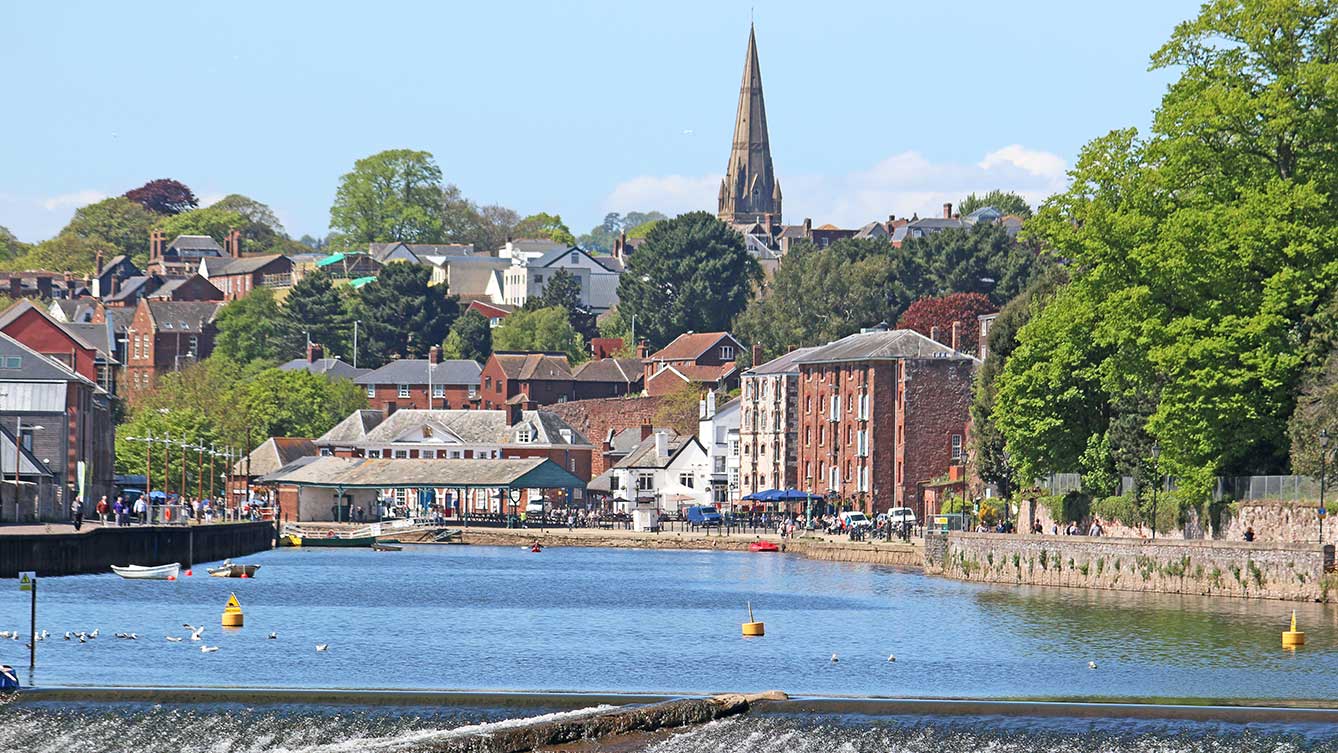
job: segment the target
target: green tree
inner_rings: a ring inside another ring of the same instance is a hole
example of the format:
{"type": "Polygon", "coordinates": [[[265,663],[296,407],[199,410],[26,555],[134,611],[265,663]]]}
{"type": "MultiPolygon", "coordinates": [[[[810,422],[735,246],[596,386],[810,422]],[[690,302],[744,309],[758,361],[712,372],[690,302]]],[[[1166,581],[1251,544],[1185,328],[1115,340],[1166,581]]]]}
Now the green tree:
{"type": "Polygon", "coordinates": [[[355,410],[366,406],[365,392],[350,380],[329,378],[302,370],[268,369],[259,373],[246,385],[243,398],[251,424],[251,436],[261,439],[272,436],[315,438],[323,434],[355,410]]]}
{"type": "Polygon", "coordinates": [[[30,249],[29,245],[18,240],[16,236],[4,226],[0,226],[0,264],[3,264],[6,260],[14,258],[22,255],[30,249]]]}
{"type": "Polygon", "coordinates": [[[443,357],[454,359],[468,359],[484,363],[492,351],[492,333],[489,320],[476,310],[470,309],[461,314],[452,325],[443,346],[443,357]]]}
{"type": "Polygon", "coordinates": [[[360,288],[357,307],[358,317],[362,322],[359,359],[360,365],[377,366],[392,357],[425,358],[431,346],[441,344],[459,312],[458,299],[447,294],[445,286],[429,286],[430,270],[418,265],[398,263],[385,266],[376,280],[360,288]]]}
{"type": "Polygon", "coordinates": [[[97,251],[108,249],[108,244],[104,241],[85,238],[67,234],[62,234],[30,247],[23,255],[0,261],[0,268],[11,270],[34,270],[67,271],[80,274],[91,273],[95,265],[97,251]]]}
{"type": "Polygon", "coordinates": [[[958,212],[964,216],[978,209],[985,207],[993,207],[1006,215],[1011,214],[1019,216],[1025,219],[1032,216],[1032,209],[1028,202],[1018,194],[998,189],[994,189],[980,195],[972,193],[958,203],[958,212]]]}
{"type": "Polygon", "coordinates": [[[624,215],[615,212],[606,214],[602,223],[577,239],[576,244],[588,251],[594,252],[611,253],[614,242],[621,233],[645,225],[642,235],[631,237],[644,237],[644,232],[649,232],[649,226],[655,221],[668,219],[666,215],[656,211],[650,212],[630,212],[624,215]]]}
{"type": "Polygon", "coordinates": [[[709,213],[697,211],[658,223],[629,262],[626,272],[620,278],[618,293],[623,316],[636,316],[637,334],[659,348],[681,333],[690,330],[702,332],[727,330],[749,300],[755,284],[761,280],[761,271],[755,259],[747,252],[742,237],[709,213]]]}
{"type": "Polygon", "coordinates": [[[574,364],[587,359],[583,339],[571,326],[565,310],[558,307],[530,310],[520,309],[508,316],[492,333],[492,343],[494,351],[557,352],[566,353],[570,362],[574,364]]]}
{"type": "Polygon", "coordinates": [[[545,213],[539,213],[528,216],[518,222],[513,231],[517,238],[539,238],[548,239],[569,246],[575,245],[575,238],[562,220],[561,215],[552,215],[545,213]]]}
{"type": "MultiPolygon", "coordinates": [[[[178,235],[201,235],[208,236],[221,243],[232,230],[242,231],[250,225],[246,217],[237,212],[210,206],[173,215],[160,220],[156,229],[162,230],[169,242],[178,235]]],[[[242,245],[244,254],[254,250],[244,241],[242,245]]]]}
{"type": "Polygon", "coordinates": [[[912,257],[927,277],[925,295],[943,295],[957,293],[979,293],[987,295],[999,306],[1020,294],[1034,280],[1054,264],[1049,256],[1039,251],[1039,244],[1034,241],[1019,241],[1009,235],[1004,227],[992,224],[979,224],[966,229],[951,229],[904,241],[899,253],[912,257]]]}
{"type": "Polygon", "coordinates": [[[322,346],[327,356],[350,354],[351,324],[345,300],[334,286],[329,275],[318,269],[305,275],[290,290],[284,301],[279,322],[282,354],[291,357],[304,352],[308,340],[322,346]]]}
{"type": "Polygon", "coordinates": [[[429,152],[398,149],[384,151],[356,161],[353,170],[342,176],[330,212],[332,229],[341,235],[345,244],[355,246],[376,242],[396,241],[426,243],[440,242],[443,237],[442,172],[429,152]]]}
{"type": "MultiPolygon", "coordinates": [[[[116,430],[115,443],[116,472],[120,474],[149,474],[154,490],[167,489],[193,499],[200,489],[207,496],[211,481],[201,475],[207,475],[210,466],[207,451],[201,463],[199,448],[211,449],[222,443],[215,425],[201,409],[193,407],[174,410],[163,413],[156,410],[138,410],[116,430]],[[168,446],[163,441],[169,439],[174,445],[168,446]]],[[[215,494],[221,490],[221,484],[214,484],[215,494]]]]}
{"type": "Polygon", "coordinates": [[[518,214],[510,209],[496,205],[480,206],[463,196],[459,188],[453,185],[446,185],[441,194],[444,239],[449,242],[472,244],[478,253],[492,253],[503,246],[520,220],[518,214]]]}
{"type": "Polygon", "coordinates": [[[235,213],[245,218],[245,224],[237,229],[242,233],[243,248],[251,249],[253,253],[267,252],[283,252],[288,250],[284,243],[288,238],[286,231],[276,215],[270,207],[249,197],[239,194],[231,194],[210,205],[210,209],[235,213]]]}
{"type": "Polygon", "coordinates": [[[282,313],[271,288],[260,287],[245,297],[228,303],[219,310],[215,320],[217,331],[215,349],[225,357],[240,363],[256,361],[275,362],[287,353],[282,348],[280,333],[282,313]]]}
{"type": "Polygon", "coordinates": [[[582,302],[581,284],[578,278],[565,270],[560,269],[548,278],[541,295],[527,300],[525,308],[533,309],[553,307],[559,307],[567,311],[569,320],[573,328],[585,341],[596,335],[598,331],[594,315],[582,302]]]}
{"type": "Polygon", "coordinates": [[[126,197],[114,197],[79,208],[61,233],[105,244],[104,252],[107,259],[116,254],[124,254],[131,257],[135,263],[141,265],[147,260],[148,238],[150,232],[161,217],[126,197]]]}

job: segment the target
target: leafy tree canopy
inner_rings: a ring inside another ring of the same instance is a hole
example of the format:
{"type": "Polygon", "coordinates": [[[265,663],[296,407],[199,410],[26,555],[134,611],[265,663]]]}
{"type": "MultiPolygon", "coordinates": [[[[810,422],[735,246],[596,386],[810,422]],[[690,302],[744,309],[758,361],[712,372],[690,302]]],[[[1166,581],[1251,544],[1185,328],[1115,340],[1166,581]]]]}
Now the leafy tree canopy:
{"type": "Polygon", "coordinates": [[[566,353],[570,362],[574,364],[585,360],[586,356],[583,338],[571,327],[566,311],[558,306],[532,310],[520,309],[508,316],[492,333],[492,346],[495,351],[542,351],[566,353]]]}
{"type": "MultiPolygon", "coordinates": [[[[249,222],[241,213],[211,206],[181,213],[160,220],[156,229],[162,230],[169,242],[178,235],[203,235],[208,236],[221,243],[232,230],[242,231],[249,226],[249,222]]],[[[243,240],[243,252],[255,251],[243,240]]]]}
{"type": "Polygon", "coordinates": [[[327,357],[343,356],[351,360],[351,321],[345,300],[334,286],[328,274],[318,269],[304,275],[290,290],[284,301],[282,314],[278,323],[282,355],[289,357],[304,354],[307,341],[321,345],[327,357]]]}
{"type": "Polygon", "coordinates": [[[356,161],[353,170],[341,177],[330,213],[330,225],[348,247],[359,246],[372,242],[434,243],[443,240],[442,173],[430,152],[396,149],[384,151],[356,161]]]}
{"type": "Polygon", "coordinates": [[[359,365],[379,366],[392,357],[425,358],[431,346],[442,343],[459,310],[457,297],[448,295],[445,286],[429,286],[430,270],[419,265],[404,263],[391,263],[383,269],[377,279],[361,288],[358,295],[357,318],[361,320],[359,365]]]}
{"type": "Polygon", "coordinates": [[[16,236],[4,226],[0,226],[0,264],[6,260],[19,256],[27,252],[30,247],[29,245],[18,240],[16,236]]]}
{"type": "Polygon", "coordinates": [[[914,330],[928,337],[937,329],[941,343],[947,341],[954,323],[959,323],[961,339],[958,350],[975,354],[978,346],[975,336],[978,316],[994,313],[997,309],[987,297],[978,293],[954,293],[943,296],[918,299],[909,306],[897,321],[897,328],[914,330]]]}
{"type": "Polygon", "coordinates": [[[448,242],[472,244],[478,253],[492,253],[503,246],[520,220],[518,214],[510,209],[496,205],[479,206],[464,196],[456,185],[448,185],[442,190],[441,197],[444,239],[448,242]]]}
{"type": "Polygon", "coordinates": [[[272,289],[261,286],[245,297],[228,303],[220,309],[216,317],[217,334],[215,344],[215,349],[225,357],[239,363],[249,363],[253,361],[276,362],[284,356],[280,340],[281,312],[272,289]]]}
{"type": "Polygon", "coordinates": [[[539,238],[548,239],[569,246],[575,245],[575,238],[562,220],[560,215],[552,215],[545,213],[537,213],[529,216],[519,221],[513,230],[515,237],[524,238],[539,238]]]}
{"type": "Polygon", "coordinates": [[[914,263],[923,273],[922,295],[938,295],[971,292],[986,294],[999,306],[1018,295],[1037,277],[1053,264],[1051,258],[1039,251],[1039,245],[1034,241],[1019,242],[1001,225],[979,224],[969,228],[951,229],[904,241],[899,253],[913,257],[914,263]]]}
{"type": "MultiPolygon", "coordinates": [[[[623,232],[659,220],[668,219],[666,215],[656,211],[646,212],[634,212],[623,215],[616,212],[606,214],[602,223],[577,239],[577,245],[588,251],[594,252],[611,253],[615,239],[623,232]]],[[[644,237],[644,233],[640,236],[633,237],[644,237]]],[[[648,232],[649,226],[644,230],[648,232]]]]}
{"type": "Polygon", "coordinates": [[[148,238],[150,232],[161,217],[133,201],[123,196],[107,199],[79,208],[61,233],[105,244],[104,253],[107,259],[120,253],[130,256],[137,265],[141,265],[147,260],[148,238]]]}
{"type": "Polygon", "coordinates": [[[240,194],[231,194],[210,205],[210,209],[235,213],[245,218],[245,224],[237,229],[242,233],[243,249],[250,249],[252,253],[275,252],[281,253],[289,250],[285,242],[289,240],[285,229],[271,208],[260,202],[240,194]]]}
{"type": "Polygon", "coordinates": [[[1015,193],[998,189],[993,189],[979,196],[973,192],[959,202],[958,211],[964,216],[984,207],[993,207],[1006,215],[1011,214],[1026,218],[1032,217],[1032,210],[1028,202],[1022,197],[1015,193]]]}
{"type": "Polygon", "coordinates": [[[188,211],[198,207],[198,200],[190,189],[184,183],[171,179],[155,179],[138,188],[128,191],[124,196],[142,206],[146,209],[160,215],[172,215],[188,211]]]}
{"type": "Polygon", "coordinates": [[[660,222],[652,229],[645,242],[630,259],[626,272],[620,277],[618,292],[623,317],[636,316],[637,335],[659,348],[681,333],[690,330],[702,332],[727,330],[749,300],[754,286],[761,278],[761,271],[755,259],[747,252],[742,237],[709,213],[698,211],[660,222]]]}
{"type": "Polygon", "coordinates": [[[7,259],[0,259],[0,268],[17,271],[30,270],[67,271],[79,274],[91,273],[96,263],[96,255],[99,250],[105,250],[109,247],[105,241],[90,239],[68,234],[62,234],[30,247],[23,255],[7,259]]]}
{"type": "Polygon", "coordinates": [[[452,325],[443,347],[443,357],[453,359],[468,359],[483,363],[492,352],[492,332],[489,320],[476,310],[470,309],[461,314],[452,325]]]}

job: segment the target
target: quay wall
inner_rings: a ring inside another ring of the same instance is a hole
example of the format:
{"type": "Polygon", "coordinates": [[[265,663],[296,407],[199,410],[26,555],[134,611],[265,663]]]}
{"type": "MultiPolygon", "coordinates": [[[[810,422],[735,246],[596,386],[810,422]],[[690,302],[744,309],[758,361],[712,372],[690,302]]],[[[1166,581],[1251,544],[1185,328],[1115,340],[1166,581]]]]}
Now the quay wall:
{"type": "Polygon", "coordinates": [[[1338,600],[1338,579],[1325,568],[1333,569],[1334,545],[1269,543],[1234,541],[1102,538],[953,532],[949,534],[931,534],[926,543],[926,572],[962,580],[995,583],[1077,587],[1081,588],[1309,601],[1338,600]]]}
{"type": "Polygon", "coordinates": [[[270,549],[275,536],[273,524],[267,521],[183,526],[94,527],[79,533],[0,533],[0,578],[16,578],[19,571],[36,571],[39,577],[109,572],[111,565],[158,565],[176,562],[186,565],[238,557],[270,549]]]}

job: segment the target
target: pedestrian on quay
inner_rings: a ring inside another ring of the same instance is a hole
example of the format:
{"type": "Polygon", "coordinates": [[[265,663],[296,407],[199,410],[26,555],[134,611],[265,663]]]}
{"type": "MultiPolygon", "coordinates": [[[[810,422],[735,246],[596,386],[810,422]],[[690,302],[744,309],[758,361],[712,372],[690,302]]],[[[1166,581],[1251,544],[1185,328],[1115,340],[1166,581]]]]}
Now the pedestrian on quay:
{"type": "Polygon", "coordinates": [[[95,511],[102,527],[106,527],[109,508],[106,497],[104,494],[99,500],[95,507],[95,511]]]}
{"type": "Polygon", "coordinates": [[[123,525],[122,518],[124,506],[120,497],[118,497],[112,506],[111,511],[115,527],[120,527],[123,525]]]}
{"type": "Polygon", "coordinates": [[[1094,517],[1091,527],[1089,528],[1088,535],[1092,537],[1100,537],[1104,535],[1104,531],[1099,520],[1094,517]]]}
{"type": "Polygon", "coordinates": [[[144,525],[148,523],[148,505],[143,495],[136,499],[133,505],[133,509],[136,520],[140,525],[144,525]]]}
{"type": "Polygon", "coordinates": [[[1255,533],[1252,527],[1247,527],[1243,537],[1246,542],[1253,542],[1255,539],[1255,533]]]}
{"type": "Polygon", "coordinates": [[[71,503],[71,512],[74,530],[77,532],[81,529],[83,518],[83,501],[80,496],[76,496],[71,503]]]}

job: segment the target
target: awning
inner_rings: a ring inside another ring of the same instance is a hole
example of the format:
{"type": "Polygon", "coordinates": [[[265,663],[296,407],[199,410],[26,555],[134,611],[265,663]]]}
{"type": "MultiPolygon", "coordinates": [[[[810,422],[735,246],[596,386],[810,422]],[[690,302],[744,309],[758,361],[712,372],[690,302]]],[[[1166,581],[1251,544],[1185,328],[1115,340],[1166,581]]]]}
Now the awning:
{"type": "Polygon", "coordinates": [[[340,262],[346,258],[345,254],[341,253],[334,253],[316,262],[316,267],[323,267],[340,262]]]}

